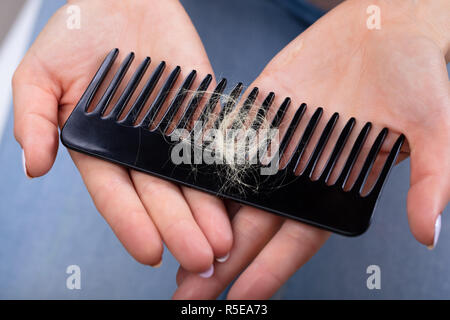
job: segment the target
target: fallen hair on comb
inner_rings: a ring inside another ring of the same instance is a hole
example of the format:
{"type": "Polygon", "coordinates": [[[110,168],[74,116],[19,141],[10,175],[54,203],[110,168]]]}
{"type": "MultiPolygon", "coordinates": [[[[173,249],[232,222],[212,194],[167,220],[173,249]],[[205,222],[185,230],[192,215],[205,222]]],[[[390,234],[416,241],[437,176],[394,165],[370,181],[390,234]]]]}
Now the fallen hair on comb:
{"type": "MultiPolygon", "coordinates": [[[[240,192],[243,197],[246,192],[258,192],[259,185],[248,183],[248,175],[269,174],[268,169],[259,167],[257,163],[262,163],[266,150],[272,151],[279,141],[278,130],[270,128],[270,123],[266,116],[268,106],[275,94],[271,94],[259,107],[255,102],[258,91],[255,87],[240,107],[239,105],[239,96],[243,89],[243,83],[238,83],[229,94],[220,93],[211,91],[189,91],[193,95],[198,94],[215,96],[220,107],[220,112],[216,114],[212,112],[206,117],[201,115],[193,124],[190,132],[184,128],[189,127],[188,119],[183,119],[181,128],[175,128],[170,134],[171,141],[177,144],[172,148],[170,158],[176,164],[191,165],[194,175],[197,169],[196,164],[204,163],[216,166],[217,174],[225,178],[224,183],[221,187],[220,192],[225,192],[230,188],[240,192]],[[266,111],[250,114],[252,108],[266,111]]],[[[278,168],[278,161],[272,161],[272,174],[275,174],[278,168]]],[[[276,149],[270,158],[274,159],[278,155],[276,149]]],[[[176,98],[182,93],[178,92],[176,98]]],[[[269,155],[264,159],[268,161],[269,155]]]]}
{"type": "Polygon", "coordinates": [[[113,100],[134,58],[133,52],[127,55],[112,77],[102,95],[98,95],[101,86],[117,58],[119,50],[114,48],[106,57],[61,131],[61,141],[68,148],[224,198],[232,200],[351,237],[361,234],[369,227],[375,206],[387,177],[397,157],[405,138],[401,134],[387,152],[374,183],[366,193],[362,194],[363,188],[369,189],[366,180],[379,154],[388,132],[387,127],[380,131],[372,144],[368,147],[366,141],[372,126],[366,122],[354,141],[349,138],[356,125],[356,119],[350,118],[339,132],[337,128],[339,113],[334,113],[319,132],[323,109],[318,107],[306,120],[306,104],[301,104],[290,119],[286,115],[292,101],[287,97],[278,107],[274,105],[275,95],[272,91],[258,103],[258,88],[254,88],[242,98],[243,84],[239,83],[225,95],[226,79],[220,80],[212,91],[208,88],[213,80],[211,74],[203,78],[196,89],[191,89],[197,74],[195,70],[188,74],[178,89],[174,89],[182,69],[178,66],[171,71],[164,81],[160,81],[166,64],[162,61],[141,85],[140,91],[136,92],[150,64],[149,56],[140,63],[118,97],[113,100]],[[339,158],[343,165],[334,182],[329,178],[335,172],[339,158]],[[351,172],[356,174],[354,182],[348,190],[344,189],[351,172]],[[357,159],[362,158],[365,145],[368,152],[362,160],[362,167],[356,172],[357,159]],[[337,136],[333,145],[328,143],[333,133],[337,136]],[[320,169],[320,176],[313,180],[313,173],[320,169]],[[325,159],[323,170],[318,164],[321,158],[325,159]],[[346,144],[349,152],[345,159],[343,150],[346,144]],[[152,93],[156,88],[160,89],[154,97],[152,93]],[[301,133],[297,141],[295,132],[301,133]],[[99,97],[98,102],[93,103],[95,97],[99,97]],[[327,144],[330,154],[325,152],[327,144]]]}

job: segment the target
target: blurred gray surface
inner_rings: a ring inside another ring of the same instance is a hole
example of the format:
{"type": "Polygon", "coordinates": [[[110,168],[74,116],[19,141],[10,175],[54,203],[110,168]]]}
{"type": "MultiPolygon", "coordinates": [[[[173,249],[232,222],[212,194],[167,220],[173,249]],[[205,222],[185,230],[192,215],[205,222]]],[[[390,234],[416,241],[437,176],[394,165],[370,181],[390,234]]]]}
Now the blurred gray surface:
{"type": "Polygon", "coordinates": [[[26,0],[2,0],[0,3],[0,44],[9,30],[17,15],[26,0]]]}
{"type": "MultiPolygon", "coordinates": [[[[53,169],[43,178],[28,180],[23,176],[20,149],[12,134],[12,114],[0,145],[0,189],[0,298],[9,299],[16,298],[41,299],[104,298],[169,299],[175,288],[175,276],[177,264],[167,251],[160,270],[140,265],[129,256],[94,207],[77,171],[64,147],[61,147],[53,169]],[[82,274],[82,290],[68,290],[66,286],[66,267],[73,264],[80,265],[82,274]]],[[[366,234],[358,238],[345,238],[334,235],[314,258],[291,278],[276,297],[289,299],[338,298],[384,299],[389,298],[450,298],[450,276],[446,273],[450,260],[450,228],[447,217],[448,209],[443,214],[441,238],[437,248],[432,252],[416,242],[409,231],[405,206],[408,187],[409,163],[405,161],[394,169],[377,208],[373,225],[366,234]],[[381,290],[368,290],[366,286],[366,268],[373,263],[381,267],[381,290]]],[[[249,85],[271,58],[305,28],[291,16],[268,0],[183,0],[184,4],[201,36],[217,76],[227,77],[232,83],[240,80],[249,85]]],[[[36,30],[37,34],[51,14],[64,1],[45,1],[36,30]]]]}

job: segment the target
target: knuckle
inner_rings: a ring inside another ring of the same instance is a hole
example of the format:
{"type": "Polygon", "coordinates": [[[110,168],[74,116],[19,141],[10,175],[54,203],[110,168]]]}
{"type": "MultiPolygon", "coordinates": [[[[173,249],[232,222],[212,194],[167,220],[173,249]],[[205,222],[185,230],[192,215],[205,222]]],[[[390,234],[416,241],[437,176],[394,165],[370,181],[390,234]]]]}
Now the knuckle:
{"type": "Polygon", "coordinates": [[[286,280],[280,273],[280,271],[263,264],[259,262],[254,262],[256,270],[258,270],[258,272],[261,276],[259,277],[266,279],[265,281],[269,281],[273,283],[272,287],[278,288],[281,287],[286,280]]]}
{"type": "Polygon", "coordinates": [[[151,199],[158,198],[160,197],[162,191],[169,190],[173,188],[173,187],[170,183],[160,179],[147,175],[143,173],[138,173],[142,178],[138,180],[137,187],[142,195],[151,199]]]}
{"type": "Polygon", "coordinates": [[[296,243],[302,245],[300,246],[308,248],[313,252],[317,251],[321,246],[323,241],[321,240],[326,237],[327,232],[316,228],[311,226],[308,226],[302,223],[294,221],[287,221],[284,228],[284,232],[287,237],[296,243]]]}
{"type": "Polygon", "coordinates": [[[236,215],[236,216],[233,222],[234,228],[236,234],[245,238],[247,238],[251,241],[256,240],[260,237],[258,236],[263,233],[263,230],[261,226],[251,217],[249,217],[245,215],[236,215]]]}
{"type": "Polygon", "coordinates": [[[279,228],[283,220],[281,217],[256,209],[250,209],[244,212],[238,214],[234,218],[232,224],[233,230],[235,230],[236,236],[242,236],[250,241],[253,241],[259,243],[268,237],[276,232],[279,228]]]}
{"type": "Polygon", "coordinates": [[[123,182],[121,179],[111,178],[105,183],[101,185],[95,190],[92,191],[92,197],[98,208],[106,208],[110,205],[111,197],[114,197],[118,192],[123,182]]]}
{"type": "Polygon", "coordinates": [[[189,220],[185,218],[180,218],[182,219],[178,219],[170,221],[165,227],[161,228],[161,232],[163,236],[168,242],[172,242],[176,240],[182,233],[187,230],[192,229],[191,226],[192,221],[189,220]]]}
{"type": "Polygon", "coordinates": [[[150,177],[149,179],[143,179],[142,183],[139,183],[139,185],[143,195],[150,198],[154,196],[158,196],[158,192],[159,194],[161,189],[161,186],[158,185],[157,181],[150,177]]]}

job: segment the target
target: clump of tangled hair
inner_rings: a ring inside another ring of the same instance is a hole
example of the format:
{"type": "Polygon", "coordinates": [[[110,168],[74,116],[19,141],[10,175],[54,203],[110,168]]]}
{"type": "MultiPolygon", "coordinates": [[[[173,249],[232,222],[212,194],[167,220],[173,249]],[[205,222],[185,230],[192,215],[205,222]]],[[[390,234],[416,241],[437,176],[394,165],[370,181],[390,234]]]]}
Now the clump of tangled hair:
{"type": "MultiPolygon", "coordinates": [[[[193,133],[188,137],[184,137],[183,142],[188,144],[192,148],[197,148],[203,151],[203,160],[208,164],[217,164],[217,174],[225,178],[225,182],[221,187],[221,191],[231,188],[241,193],[249,191],[258,192],[258,183],[249,184],[248,181],[259,181],[255,178],[261,174],[260,169],[261,165],[267,164],[274,159],[274,151],[278,145],[278,136],[276,130],[271,129],[265,113],[254,111],[260,110],[261,106],[255,103],[255,99],[242,101],[235,94],[221,94],[204,91],[204,95],[214,96],[221,108],[219,113],[211,112],[206,119],[199,119],[190,125],[193,133]]],[[[196,168],[193,164],[192,168],[194,175],[196,168]]],[[[197,90],[194,94],[198,94],[197,90]]]]}

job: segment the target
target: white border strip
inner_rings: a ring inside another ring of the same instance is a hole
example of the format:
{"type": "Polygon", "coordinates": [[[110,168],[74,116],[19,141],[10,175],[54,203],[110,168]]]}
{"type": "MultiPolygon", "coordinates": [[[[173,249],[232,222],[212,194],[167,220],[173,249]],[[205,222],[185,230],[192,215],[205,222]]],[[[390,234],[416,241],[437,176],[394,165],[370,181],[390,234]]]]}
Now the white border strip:
{"type": "Polygon", "coordinates": [[[22,59],[28,47],[39,12],[43,0],[27,0],[18,15],[14,23],[7,34],[0,48],[0,128],[0,141],[1,141],[10,110],[12,97],[11,82],[12,77],[15,70],[22,59]]]}

